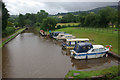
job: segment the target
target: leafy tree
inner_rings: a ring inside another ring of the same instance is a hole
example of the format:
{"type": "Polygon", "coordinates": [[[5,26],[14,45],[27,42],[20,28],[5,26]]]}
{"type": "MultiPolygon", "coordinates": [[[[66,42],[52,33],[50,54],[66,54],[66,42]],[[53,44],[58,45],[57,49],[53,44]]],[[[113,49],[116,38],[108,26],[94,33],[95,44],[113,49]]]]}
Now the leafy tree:
{"type": "Polygon", "coordinates": [[[19,13],[19,18],[18,23],[20,27],[26,26],[25,25],[25,19],[24,15],[20,14],[19,13]]]}
{"type": "Polygon", "coordinates": [[[36,27],[40,27],[41,25],[41,23],[37,22],[33,25],[36,27]]]}
{"type": "Polygon", "coordinates": [[[71,13],[66,14],[68,15],[63,16],[61,22],[65,23],[68,22],[68,23],[71,22],[76,22],[76,17],[71,13]]]}
{"type": "Polygon", "coordinates": [[[26,19],[25,21],[25,25],[27,25],[27,27],[30,27],[32,23],[33,22],[29,19],[26,19]]]}
{"type": "Polygon", "coordinates": [[[2,3],[2,30],[5,30],[7,26],[7,23],[9,16],[7,8],[6,8],[4,3],[2,3]]]}
{"type": "Polygon", "coordinates": [[[113,8],[107,7],[99,11],[100,19],[100,23],[101,27],[108,27],[108,23],[111,22],[113,23],[115,18],[115,13],[114,12],[115,10],[113,8]]]}
{"type": "Polygon", "coordinates": [[[42,21],[45,17],[46,19],[48,15],[48,13],[44,11],[46,10],[40,10],[40,12],[37,12],[36,17],[37,22],[43,23],[42,22],[42,21]]]}
{"type": "Polygon", "coordinates": [[[96,14],[93,12],[91,12],[86,16],[85,21],[85,26],[91,26],[91,27],[95,25],[96,23],[96,19],[95,21],[96,17],[96,14]]]}
{"type": "Polygon", "coordinates": [[[79,14],[77,19],[79,23],[80,21],[82,27],[83,26],[84,26],[86,15],[87,17],[87,13],[82,13],[80,14],[79,14]]]}
{"type": "Polygon", "coordinates": [[[51,30],[55,29],[55,27],[57,23],[55,19],[50,17],[46,17],[48,18],[43,19],[41,27],[41,29],[46,30],[51,30]]]}

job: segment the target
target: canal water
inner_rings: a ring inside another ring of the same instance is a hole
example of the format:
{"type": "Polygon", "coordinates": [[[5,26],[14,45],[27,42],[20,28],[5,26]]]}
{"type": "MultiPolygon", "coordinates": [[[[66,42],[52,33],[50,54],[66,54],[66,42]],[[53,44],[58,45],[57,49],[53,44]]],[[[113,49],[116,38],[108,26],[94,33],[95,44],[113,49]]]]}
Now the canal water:
{"type": "Polygon", "coordinates": [[[20,34],[15,38],[5,45],[2,50],[2,74],[3,78],[64,78],[67,73],[71,70],[77,70],[84,71],[97,70],[107,68],[118,64],[117,60],[111,57],[107,57],[97,59],[83,60],[79,60],[71,59],[69,55],[69,54],[62,50],[60,44],[55,40],[47,38],[45,38],[41,36],[37,33],[33,31],[27,30],[29,31],[24,31],[24,32],[20,34]]]}

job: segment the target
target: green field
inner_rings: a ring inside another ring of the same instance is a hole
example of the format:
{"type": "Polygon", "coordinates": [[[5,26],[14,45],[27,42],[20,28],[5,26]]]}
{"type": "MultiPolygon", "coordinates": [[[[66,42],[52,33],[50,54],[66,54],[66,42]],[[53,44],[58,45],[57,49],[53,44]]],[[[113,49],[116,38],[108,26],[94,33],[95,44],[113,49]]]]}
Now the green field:
{"type": "Polygon", "coordinates": [[[62,25],[60,26],[67,25],[65,26],[71,25],[69,26],[79,25],[81,23],[59,23],[56,25],[62,25]]]}
{"type": "Polygon", "coordinates": [[[112,45],[113,48],[112,51],[113,52],[119,55],[120,55],[120,53],[118,53],[118,32],[117,31],[113,31],[113,32],[111,31],[115,29],[111,29],[107,28],[109,29],[95,28],[82,28],[78,27],[80,28],[76,28],[68,27],[70,28],[65,28],[54,30],[57,31],[63,31],[71,34],[77,37],[78,38],[88,38],[92,41],[89,41],[93,44],[100,44],[105,46],[106,45],[112,45]]]}

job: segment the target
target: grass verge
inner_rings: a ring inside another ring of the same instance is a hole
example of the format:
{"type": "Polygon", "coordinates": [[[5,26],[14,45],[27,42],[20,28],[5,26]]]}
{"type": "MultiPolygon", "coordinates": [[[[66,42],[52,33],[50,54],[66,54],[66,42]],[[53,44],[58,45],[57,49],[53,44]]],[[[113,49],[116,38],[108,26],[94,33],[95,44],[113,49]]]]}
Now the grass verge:
{"type": "Polygon", "coordinates": [[[0,48],[2,48],[6,43],[12,39],[18,34],[22,32],[22,31],[26,29],[24,28],[17,30],[15,33],[6,40],[5,40],[0,44],[0,48]]]}
{"type": "Polygon", "coordinates": [[[93,71],[77,71],[73,70],[69,71],[67,75],[64,77],[69,78],[69,77],[78,78],[83,78],[81,79],[86,78],[88,78],[96,76],[104,76],[104,78],[109,78],[110,79],[115,77],[116,75],[117,77],[114,79],[118,79],[119,78],[120,80],[120,77],[118,77],[118,70],[118,66],[114,66],[106,69],[93,71]],[[76,73],[79,75],[74,75],[76,73]]]}

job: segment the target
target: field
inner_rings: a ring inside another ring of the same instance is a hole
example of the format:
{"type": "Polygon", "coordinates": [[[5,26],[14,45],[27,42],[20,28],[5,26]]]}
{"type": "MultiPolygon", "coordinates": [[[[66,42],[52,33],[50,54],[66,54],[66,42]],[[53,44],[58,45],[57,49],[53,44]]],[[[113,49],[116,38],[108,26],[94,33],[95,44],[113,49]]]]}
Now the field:
{"type": "Polygon", "coordinates": [[[72,34],[78,38],[89,38],[91,43],[94,44],[100,44],[105,46],[106,45],[112,45],[112,49],[113,47],[112,52],[113,52],[119,55],[120,55],[120,53],[118,53],[118,31],[116,31],[110,32],[114,29],[111,29],[111,31],[108,30],[110,29],[104,29],[98,28],[100,29],[96,28],[98,29],[92,28],[79,28],[81,27],[77,28],[69,27],[70,28],[65,28],[54,30],[57,31],[62,31],[72,34]]]}
{"type": "Polygon", "coordinates": [[[62,25],[60,26],[67,25],[65,26],[71,25],[69,26],[79,25],[81,23],[59,23],[56,25],[62,25]]]}

